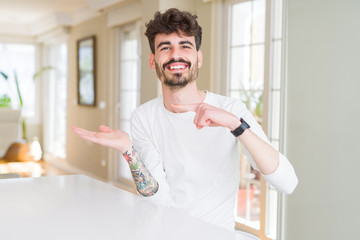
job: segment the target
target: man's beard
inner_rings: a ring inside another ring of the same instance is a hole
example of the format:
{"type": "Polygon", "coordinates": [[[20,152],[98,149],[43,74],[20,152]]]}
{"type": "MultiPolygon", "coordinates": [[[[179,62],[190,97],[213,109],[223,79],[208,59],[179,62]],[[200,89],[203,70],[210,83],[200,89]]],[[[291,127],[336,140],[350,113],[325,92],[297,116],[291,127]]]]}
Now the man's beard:
{"type": "Polygon", "coordinates": [[[157,75],[160,80],[163,80],[163,82],[166,86],[170,87],[171,90],[175,90],[183,88],[195,80],[198,76],[198,70],[199,70],[197,61],[195,62],[193,66],[192,66],[190,62],[187,62],[181,59],[179,60],[171,60],[165,64],[164,63],[162,68],[157,64],[159,63],[155,63],[156,67],[156,71],[157,75]],[[173,62],[184,62],[188,64],[189,71],[185,73],[172,73],[165,70],[166,65],[167,65],[173,62]]]}

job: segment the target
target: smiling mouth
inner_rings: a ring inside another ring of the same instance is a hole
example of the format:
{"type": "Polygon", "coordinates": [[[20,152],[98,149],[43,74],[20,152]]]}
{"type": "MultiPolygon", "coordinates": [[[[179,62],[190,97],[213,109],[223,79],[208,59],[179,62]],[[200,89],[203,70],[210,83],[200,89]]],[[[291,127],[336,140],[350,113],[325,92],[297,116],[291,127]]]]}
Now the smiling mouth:
{"type": "Polygon", "coordinates": [[[171,60],[163,65],[163,69],[165,70],[165,68],[168,70],[172,71],[183,70],[187,68],[190,68],[191,64],[191,63],[181,59],[176,61],[175,60],[171,60]]]}
{"type": "Polygon", "coordinates": [[[166,69],[171,70],[183,70],[187,68],[187,65],[180,64],[182,65],[170,65],[166,66],[166,69]]]}

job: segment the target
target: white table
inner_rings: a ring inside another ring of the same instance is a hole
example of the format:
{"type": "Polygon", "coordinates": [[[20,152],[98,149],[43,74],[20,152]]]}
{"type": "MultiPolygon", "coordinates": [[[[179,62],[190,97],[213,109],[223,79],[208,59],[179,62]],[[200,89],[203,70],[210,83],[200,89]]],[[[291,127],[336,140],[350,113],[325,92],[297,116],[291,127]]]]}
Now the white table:
{"type": "Polygon", "coordinates": [[[0,238],[6,240],[31,239],[42,240],[73,239],[85,240],[98,239],[135,240],[147,239],[165,240],[177,239],[182,240],[217,239],[246,239],[239,235],[187,215],[176,209],[171,209],[158,205],[138,196],[84,175],[69,175],[65,176],[59,176],[32,178],[0,179],[0,238]]]}

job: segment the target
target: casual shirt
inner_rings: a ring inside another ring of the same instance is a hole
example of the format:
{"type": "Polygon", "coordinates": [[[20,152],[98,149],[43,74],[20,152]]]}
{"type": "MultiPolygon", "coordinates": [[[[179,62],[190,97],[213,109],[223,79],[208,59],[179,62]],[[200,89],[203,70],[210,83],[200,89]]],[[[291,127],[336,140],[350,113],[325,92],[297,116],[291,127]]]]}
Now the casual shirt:
{"type": "MultiPolygon", "coordinates": [[[[193,122],[195,116],[195,112],[173,113],[164,108],[162,95],[140,106],[133,112],[131,120],[131,133],[135,149],[139,152],[140,158],[159,184],[159,189],[157,193],[149,198],[166,206],[178,208],[193,216],[229,229],[234,229],[234,211],[240,178],[239,167],[239,147],[238,140],[231,133],[229,129],[222,127],[208,127],[198,130],[193,122]]],[[[251,130],[265,141],[269,142],[263,130],[241,100],[231,98],[207,92],[204,103],[226,110],[243,119],[251,126],[251,130]]],[[[275,172],[269,175],[264,175],[265,179],[278,190],[285,193],[291,193],[297,185],[297,178],[292,166],[285,156],[280,154],[278,167],[275,172]]],[[[249,155],[247,155],[254,169],[258,168],[249,155]]]]}

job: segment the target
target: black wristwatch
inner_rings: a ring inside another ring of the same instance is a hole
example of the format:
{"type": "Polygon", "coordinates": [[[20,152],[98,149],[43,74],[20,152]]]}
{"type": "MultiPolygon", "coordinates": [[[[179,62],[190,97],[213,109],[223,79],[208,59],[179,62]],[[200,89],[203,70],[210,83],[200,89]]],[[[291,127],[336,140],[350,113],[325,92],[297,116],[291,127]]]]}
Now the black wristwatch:
{"type": "Polygon", "coordinates": [[[241,120],[241,125],[233,131],[230,132],[236,137],[240,136],[246,129],[250,128],[250,127],[241,117],[240,122],[241,120]]]}

